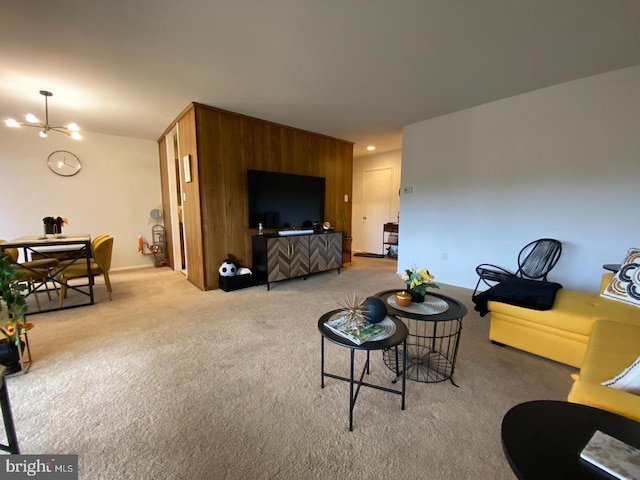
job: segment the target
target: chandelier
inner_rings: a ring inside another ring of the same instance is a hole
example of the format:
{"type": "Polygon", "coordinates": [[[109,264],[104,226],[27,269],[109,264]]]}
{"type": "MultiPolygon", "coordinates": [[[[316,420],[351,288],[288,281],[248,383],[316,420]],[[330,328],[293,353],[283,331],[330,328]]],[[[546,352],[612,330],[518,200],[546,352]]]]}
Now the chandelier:
{"type": "Polygon", "coordinates": [[[49,131],[53,131],[67,135],[74,139],[81,139],[82,137],[79,133],[79,128],[77,124],[71,123],[65,126],[53,126],[49,125],[48,110],[48,97],[50,97],[54,94],[48,91],[42,90],[39,93],[45,97],[45,122],[41,123],[37,117],[30,113],[25,116],[26,122],[19,122],[12,118],[6,120],[6,125],[9,127],[16,128],[25,126],[38,128],[40,129],[39,136],[46,139],[49,131]]]}

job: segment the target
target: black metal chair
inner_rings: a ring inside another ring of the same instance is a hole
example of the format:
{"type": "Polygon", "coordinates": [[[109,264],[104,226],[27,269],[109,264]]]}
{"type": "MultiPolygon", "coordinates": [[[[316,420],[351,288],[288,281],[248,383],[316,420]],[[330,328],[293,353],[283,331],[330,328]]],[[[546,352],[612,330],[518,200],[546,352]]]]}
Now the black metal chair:
{"type": "Polygon", "coordinates": [[[479,278],[472,296],[475,296],[481,281],[490,287],[506,279],[515,277],[546,281],[548,273],[554,268],[560,257],[562,250],[562,245],[560,241],[554,239],[544,238],[532,242],[526,245],[520,252],[518,256],[518,270],[514,273],[509,271],[501,267],[489,264],[481,264],[476,267],[476,272],[479,278]]]}

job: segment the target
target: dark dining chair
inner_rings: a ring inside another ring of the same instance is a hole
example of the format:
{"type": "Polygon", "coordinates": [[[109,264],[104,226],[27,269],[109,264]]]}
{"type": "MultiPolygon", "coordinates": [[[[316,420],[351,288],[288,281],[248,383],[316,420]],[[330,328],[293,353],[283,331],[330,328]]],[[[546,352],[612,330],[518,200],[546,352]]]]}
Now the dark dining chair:
{"type": "Polygon", "coordinates": [[[481,282],[483,282],[490,287],[506,279],[516,277],[534,280],[539,280],[546,281],[547,276],[557,263],[560,257],[562,250],[562,245],[560,241],[548,238],[542,238],[534,241],[523,247],[518,256],[518,268],[515,273],[495,265],[487,264],[481,264],[476,267],[476,272],[479,278],[473,293],[474,298],[481,282]]]}

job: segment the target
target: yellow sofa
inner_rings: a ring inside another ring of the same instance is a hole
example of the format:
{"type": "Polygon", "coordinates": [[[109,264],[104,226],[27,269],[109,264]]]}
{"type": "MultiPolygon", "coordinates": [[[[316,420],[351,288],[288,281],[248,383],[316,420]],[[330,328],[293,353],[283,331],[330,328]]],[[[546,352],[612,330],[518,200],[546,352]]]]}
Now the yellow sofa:
{"type": "MultiPolygon", "coordinates": [[[[569,365],[581,368],[594,323],[601,319],[608,319],[624,323],[640,325],[640,308],[618,301],[605,298],[597,294],[562,288],[557,292],[553,306],[550,310],[541,311],[490,300],[486,304],[491,313],[489,339],[494,342],[507,345],[569,365]]],[[[610,281],[614,274],[604,273],[601,282],[601,291],[610,281]]]]}
{"type": "MultiPolygon", "coordinates": [[[[598,294],[561,288],[557,292],[552,309],[543,311],[509,305],[498,301],[489,300],[486,305],[491,314],[489,338],[494,342],[507,345],[569,365],[580,368],[580,372],[567,397],[570,402],[588,405],[610,411],[640,422],[640,396],[600,384],[617,376],[640,356],[640,308],[632,305],[602,297],[598,294]]],[[[614,276],[610,272],[602,275],[600,291],[604,290],[614,276]]]]}
{"type": "Polygon", "coordinates": [[[640,396],[600,384],[617,376],[640,356],[640,326],[628,324],[610,320],[599,320],[594,324],[578,379],[574,383],[568,396],[569,402],[584,404],[616,413],[632,419],[640,422],[640,396]]]}

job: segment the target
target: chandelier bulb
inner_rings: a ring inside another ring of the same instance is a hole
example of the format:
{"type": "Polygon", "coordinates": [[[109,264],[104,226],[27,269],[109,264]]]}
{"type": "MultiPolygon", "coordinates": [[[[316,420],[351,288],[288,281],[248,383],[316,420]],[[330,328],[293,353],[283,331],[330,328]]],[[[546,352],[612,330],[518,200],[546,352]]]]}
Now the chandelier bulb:
{"type": "Polygon", "coordinates": [[[42,138],[46,138],[47,136],[47,132],[43,130],[41,132],[40,130],[39,136],[42,138]]]}
{"type": "Polygon", "coordinates": [[[25,117],[28,122],[33,123],[40,123],[37,117],[34,115],[30,113],[25,116],[25,117]]]}
{"type": "Polygon", "coordinates": [[[71,123],[67,125],[66,128],[73,132],[76,132],[80,130],[79,126],[75,123],[71,123]]]}
{"type": "Polygon", "coordinates": [[[71,138],[78,140],[82,139],[82,137],[78,132],[74,131],[73,133],[72,131],[71,138]]]}
{"type": "Polygon", "coordinates": [[[21,126],[19,122],[12,118],[10,118],[5,121],[7,127],[16,128],[21,126]]]}

